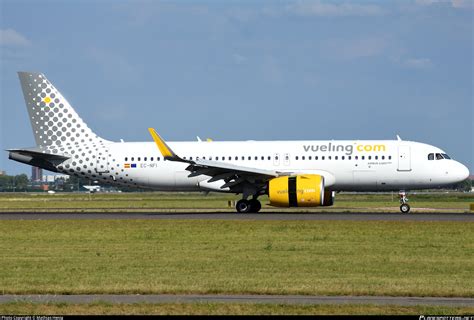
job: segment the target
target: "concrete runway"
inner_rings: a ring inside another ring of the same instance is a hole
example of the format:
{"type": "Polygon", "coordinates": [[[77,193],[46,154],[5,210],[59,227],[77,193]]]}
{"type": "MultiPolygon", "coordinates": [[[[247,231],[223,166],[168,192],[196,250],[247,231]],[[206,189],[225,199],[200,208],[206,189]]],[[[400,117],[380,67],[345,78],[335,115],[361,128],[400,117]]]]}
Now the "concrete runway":
{"type": "Polygon", "coordinates": [[[167,219],[198,220],[305,220],[324,220],[347,221],[455,221],[474,222],[474,213],[413,213],[409,214],[395,213],[346,213],[342,212],[320,213],[261,213],[253,214],[223,213],[144,213],[126,213],[120,212],[98,213],[4,213],[0,212],[0,220],[104,220],[108,219],[117,220],[137,219],[142,220],[167,219]]]}
{"type": "Polygon", "coordinates": [[[375,296],[315,296],[293,295],[182,295],[171,295],[167,294],[165,295],[0,295],[0,303],[18,302],[51,303],[91,303],[99,301],[113,303],[195,303],[201,302],[236,303],[256,303],[279,304],[364,304],[387,305],[414,306],[412,305],[429,305],[459,307],[465,306],[474,307],[474,298],[421,297],[397,297],[375,296]]]}

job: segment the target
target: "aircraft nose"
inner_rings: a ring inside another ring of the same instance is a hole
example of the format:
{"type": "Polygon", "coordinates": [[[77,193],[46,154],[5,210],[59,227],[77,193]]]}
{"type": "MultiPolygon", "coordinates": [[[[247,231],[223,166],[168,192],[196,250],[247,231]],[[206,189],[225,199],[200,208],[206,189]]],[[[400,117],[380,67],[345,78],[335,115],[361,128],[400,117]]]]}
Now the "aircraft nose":
{"type": "Polygon", "coordinates": [[[469,169],[464,165],[463,164],[458,162],[457,165],[456,171],[456,175],[459,180],[459,181],[463,181],[469,177],[470,173],[469,174],[469,169]]]}

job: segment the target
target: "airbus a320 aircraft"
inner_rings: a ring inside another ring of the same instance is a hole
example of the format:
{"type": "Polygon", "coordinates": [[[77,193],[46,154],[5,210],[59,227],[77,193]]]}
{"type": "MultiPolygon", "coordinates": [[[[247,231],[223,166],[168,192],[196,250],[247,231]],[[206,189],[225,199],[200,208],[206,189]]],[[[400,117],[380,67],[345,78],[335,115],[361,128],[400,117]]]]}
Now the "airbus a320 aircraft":
{"type": "Polygon", "coordinates": [[[429,144],[399,140],[296,141],[166,142],[152,129],[148,129],[154,141],[146,142],[112,142],[99,137],[88,127],[58,90],[41,73],[18,72],[36,143],[36,147],[8,150],[10,159],[49,170],[117,185],[166,191],[215,191],[242,194],[242,199],[237,202],[236,209],[239,213],[258,212],[262,207],[257,197],[267,194],[271,205],[281,207],[312,207],[333,205],[336,191],[400,191],[400,210],[405,213],[410,210],[404,190],[431,188],[448,185],[462,181],[468,177],[469,171],[464,165],[450,158],[443,150],[429,144]]]}

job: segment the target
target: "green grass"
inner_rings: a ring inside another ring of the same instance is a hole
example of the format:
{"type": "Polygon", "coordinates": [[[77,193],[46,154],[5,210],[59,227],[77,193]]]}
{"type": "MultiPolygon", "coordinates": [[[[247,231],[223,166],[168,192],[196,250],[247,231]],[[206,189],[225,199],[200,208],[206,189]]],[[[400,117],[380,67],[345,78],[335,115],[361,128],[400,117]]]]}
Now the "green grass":
{"type": "Polygon", "coordinates": [[[468,222],[300,221],[142,220],[60,220],[39,221],[0,221],[0,294],[32,294],[141,293],[244,293],[269,294],[357,295],[424,296],[474,296],[474,225],[468,222]]]}
{"type": "Polygon", "coordinates": [[[152,314],[157,315],[317,315],[367,315],[401,315],[405,314],[416,315],[454,315],[468,315],[474,313],[474,308],[470,307],[415,306],[397,306],[389,305],[383,306],[360,304],[362,305],[304,305],[264,304],[212,303],[177,303],[155,304],[115,304],[103,303],[79,304],[53,303],[40,304],[19,302],[4,304],[0,304],[0,314],[17,314],[40,315],[50,314],[69,315],[79,314],[84,315],[125,315],[129,314],[142,315],[152,314]]]}
{"type": "MultiPolygon", "coordinates": [[[[149,192],[147,193],[123,193],[107,194],[61,193],[57,194],[29,193],[0,194],[0,210],[5,211],[108,211],[137,211],[144,210],[148,211],[173,210],[206,210],[213,209],[235,211],[228,207],[228,201],[240,199],[234,195],[213,193],[206,195],[199,193],[167,193],[149,192]]],[[[368,210],[386,212],[399,212],[398,194],[353,194],[341,193],[336,195],[336,201],[334,206],[330,207],[304,208],[292,208],[291,211],[298,212],[304,211],[319,212],[340,210],[347,211],[361,211],[368,210]]],[[[455,212],[469,211],[470,204],[474,202],[474,194],[468,193],[454,193],[409,194],[410,202],[414,212],[428,211],[432,209],[447,210],[455,212]]],[[[264,210],[289,212],[283,208],[276,208],[268,206],[268,196],[260,197],[264,210]]]]}

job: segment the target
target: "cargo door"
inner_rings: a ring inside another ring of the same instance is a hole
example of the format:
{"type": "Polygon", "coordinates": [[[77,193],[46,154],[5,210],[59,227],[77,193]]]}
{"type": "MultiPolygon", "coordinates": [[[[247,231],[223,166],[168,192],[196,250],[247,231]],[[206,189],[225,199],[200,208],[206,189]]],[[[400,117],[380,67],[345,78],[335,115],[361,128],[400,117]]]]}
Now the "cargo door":
{"type": "Polygon", "coordinates": [[[358,191],[372,191],[376,189],[377,183],[377,176],[376,171],[372,170],[354,170],[353,173],[353,188],[358,191]]]}

